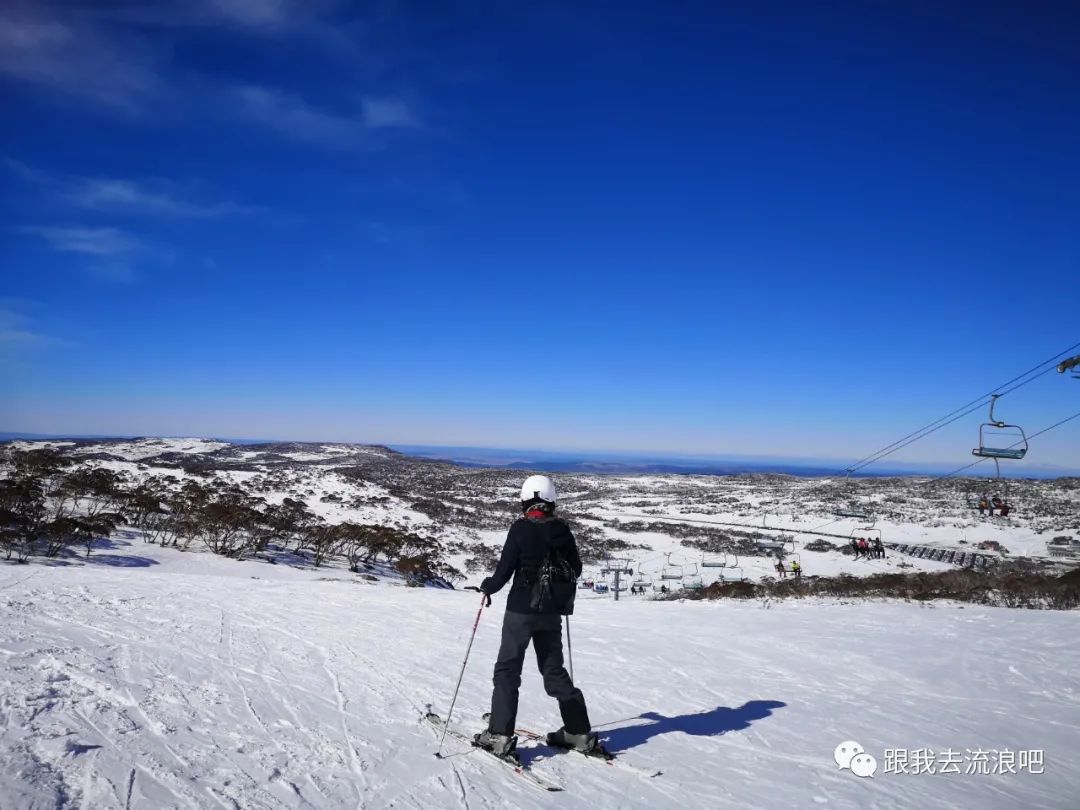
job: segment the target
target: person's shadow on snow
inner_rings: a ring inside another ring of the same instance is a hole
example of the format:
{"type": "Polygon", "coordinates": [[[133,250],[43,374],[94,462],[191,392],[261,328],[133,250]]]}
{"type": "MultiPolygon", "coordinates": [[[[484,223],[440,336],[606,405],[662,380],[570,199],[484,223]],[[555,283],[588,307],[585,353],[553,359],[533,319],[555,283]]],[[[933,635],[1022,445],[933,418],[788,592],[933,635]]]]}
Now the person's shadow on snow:
{"type": "Polygon", "coordinates": [[[769,717],[773,711],[786,706],[782,701],[750,701],[737,708],[719,707],[706,711],[671,717],[667,717],[654,712],[647,712],[634,719],[648,720],[652,723],[621,727],[599,733],[609,751],[617,753],[643,744],[655,736],[675,732],[681,732],[689,735],[709,737],[749,728],[753,722],[769,717]]]}

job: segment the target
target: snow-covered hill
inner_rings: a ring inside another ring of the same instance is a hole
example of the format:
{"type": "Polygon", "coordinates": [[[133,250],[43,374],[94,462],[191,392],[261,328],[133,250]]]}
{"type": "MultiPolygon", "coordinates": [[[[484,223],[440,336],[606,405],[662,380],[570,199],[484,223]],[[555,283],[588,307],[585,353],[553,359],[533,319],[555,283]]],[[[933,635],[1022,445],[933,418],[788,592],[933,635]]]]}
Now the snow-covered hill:
{"type": "MultiPolygon", "coordinates": [[[[581,598],[572,625],[574,672],[601,732],[625,762],[664,770],[652,780],[573,757],[524,747],[528,765],[563,784],[564,793],[544,794],[481,754],[452,743],[448,760],[435,759],[436,738],[419,717],[428,703],[445,712],[478,606],[476,593],[375,584],[335,567],[325,571],[160,549],[129,533],[89,559],[62,565],[0,565],[0,808],[283,808],[600,807],[1073,808],[1080,783],[1080,653],[1074,613],[898,604],[662,602],[581,598]],[[958,757],[958,773],[885,774],[887,750],[933,749],[938,762],[958,757]],[[845,740],[859,741],[880,765],[875,778],[860,778],[834,764],[833,749],[845,740]],[[1022,773],[980,773],[1009,762],[1003,751],[1030,764],[1022,773]],[[1032,749],[1042,753],[1041,775],[1030,772],[1032,749]]],[[[501,596],[483,615],[455,714],[465,728],[478,729],[489,698],[491,669],[499,639],[501,596]]],[[[543,730],[556,726],[559,716],[528,661],[519,723],[543,730]]]]}
{"type": "MultiPolygon", "coordinates": [[[[599,730],[625,763],[664,772],[653,779],[539,748],[522,747],[527,765],[565,786],[561,794],[545,794],[482,754],[451,741],[447,760],[434,758],[435,734],[420,718],[428,706],[445,712],[479,604],[476,592],[410,587],[384,562],[351,573],[339,557],[321,564],[273,546],[238,560],[150,543],[133,527],[123,527],[86,558],[70,553],[20,564],[0,561],[0,808],[629,807],[1071,807],[1080,783],[1080,651],[1073,612],[1012,610],[958,605],[804,599],[787,603],[662,601],[581,592],[572,625],[574,670],[599,730]],[[863,779],[834,764],[833,749],[846,740],[856,740],[879,762],[876,777],[863,779]],[[912,773],[929,749],[937,760],[934,773],[912,773]]],[[[638,579],[677,586],[722,575],[761,579],[775,574],[768,546],[791,534],[784,561],[800,559],[807,575],[943,569],[947,564],[890,553],[884,560],[855,560],[838,549],[852,535],[966,550],[993,539],[1009,550],[991,556],[1045,562],[1047,538],[1077,534],[1076,480],[1015,482],[1010,497],[1017,509],[1008,520],[981,518],[965,502],[976,483],[891,479],[850,482],[777,476],[558,476],[562,507],[593,561],[585,575],[599,577],[601,556],[625,557],[638,579]],[[835,516],[844,509],[874,511],[874,522],[835,516]],[[700,567],[708,559],[732,563],[724,569],[700,567]]],[[[261,504],[297,500],[327,521],[376,524],[437,538],[470,584],[485,575],[513,514],[521,472],[464,468],[402,456],[385,448],[348,445],[236,445],[192,439],[13,443],[16,450],[53,446],[80,464],[126,475],[127,484],[194,480],[219,492],[234,484],[261,504]]],[[[465,730],[480,729],[498,640],[502,594],[482,618],[455,715],[465,730]]],[[[519,723],[533,729],[555,728],[558,712],[527,665],[519,723]]]]}
{"type": "MultiPolygon", "coordinates": [[[[801,478],[777,475],[699,476],[651,475],[558,475],[562,510],[598,560],[585,571],[588,578],[602,580],[600,557],[609,554],[626,561],[649,592],[661,585],[707,584],[722,577],[756,579],[776,575],[776,553],[768,544],[791,538],[783,553],[787,567],[798,559],[807,576],[949,569],[948,563],[890,553],[884,559],[864,560],[842,552],[852,537],[879,537],[889,546],[908,544],[966,552],[969,564],[976,551],[990,562],[1026,558],[1038,564],[1080,565],[1080,479],[1010,481],[1008,497],[1014,509],[1008,518],[982,516],[968,505],[971,497],[1000,490],[984,479],[932,481],[916,478],[857,479],[801,478]],[[1053,538],[1063,538],[1071,554],[1051,557],[1053,538]],[[872,513],[872,520],[837,517],[844,510],[872,513]],[[727,568],[704,567],[706,561],[727,561],[727,568]],[[663,573],[686,575],[665,582],[663,573]]],[[[476,584],[487,570],[478,562],[500,549],[523,472],[469,468],[404,456],[386,448],[343,444],[304,444],[236,445],[199,439],[142,439],[101,441],[11,442],[15,449],[54,447],[84,464],[105,467],[138,481],[153,476],[237,484],[271,504],[295,497],[328,522],[378,523],[433,535],[452,547],[448,560],[467,576],[461,584],[476,584]]]]}

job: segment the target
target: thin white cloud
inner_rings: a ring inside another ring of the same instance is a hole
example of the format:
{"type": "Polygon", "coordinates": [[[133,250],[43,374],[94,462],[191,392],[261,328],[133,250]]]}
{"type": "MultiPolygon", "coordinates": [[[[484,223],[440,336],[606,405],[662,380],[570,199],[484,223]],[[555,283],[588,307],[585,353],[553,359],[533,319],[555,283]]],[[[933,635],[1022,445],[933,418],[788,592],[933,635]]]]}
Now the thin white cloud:
{"type": "MultiPolygon", "coordinates": [[[[169,67],[169,43],[187,27],[223,28],[254,36],[271,36],[304,43],[342,61],[345,74],[358,78],[365,73],[373,83],[384,71],[386,58],[369,55],[371,32],[365,17],[336,0],[199,0],[182,4],[123,3],[97,6],[26,0],[0,6],[0,79],[9,78],[41,87],[57,94],[134,115],[160,114],[165,117],[224,116],[263,126],[300,141],[337,148],[370,145],[374,131],[422,127],[422,119],[413,105],[399,99],[372,94],[359,99],[358,109],[335,110],[316,105],[303,96],[271,86],[237,83],[169,67]],[[168,36],[154,36],[155,29],[177,32],[168,36]]],[[[174,202],[161,200],[161,189],[137,189],[119,184],[83,192],[83,199],[124,206],[139,197],[163,213],[200,217],[192,208],[182,215],[174,202]],[[156,193],[156,199],[146,199],[147,191],[156,193]]]]}
{"type": "Polygon", "coordinates": [[[290,19],[302,8],[301,4],[284,0],[209,0],[205,5],[209,10],[226,19],[243,25],[256,28],[277,27],[290,19]]]}
{"type": "Polygon", "coordinates": [[[47,339],[43,335],[25,330],[9,329],[4,329],[0,328],[0,346],[7,347],[22,347],[39,345],[47,339]]]}
{"type": "Polygon", "coordinates": [[[419,128],[421,124],[419,117],[409,104],[399,99],[366,97],[362,101],[364,124],[370,129],[389,128],[419,128]]]}
{"type": "Polygon", "coordinates": [[[299,140],[331,146],[345,146],[356,145],[364,139],[365,127],[362,119],[321,110],[312,106],[299,96],[265,86],[248,84],[233,87],[229,95],[233,112],[243,118],[263,125],[299,140]]]}
{"type": "Polygon", "coordinates": [[[18,4],[0,8],[0,75],[42,86],[69,96],[97,102],[130,113],[139,112],[147,102],[161,92],[162,84],[154,66],[151,54],[139,41],[130,38],[120,42],[73,16],[62,17],[47,14],[44,8],[35,4],[18,4]]]}
{"type": "Polygon", "coordinates": [[[265,85],[246,84],[234,86],[229,90],[226,103],[232,115],[263,125],[295,139],[317,144],[342,148],[375,145],[372,134],[377,130],[396,128],[420,128],[422,124],[419,116],[411,105],[399,99],[374,97],[363,97],[359,114],[342,114],[313,106],[301,96],[265,85]]]}
{"type": "Polygon", "coordinates": [[[187,0],[183,2],[148,4],[143,3],[123,4],[97,9],[96,17],[108,21],[166,28],[203,27],[228,27],[242,29],[254,34],[276,34],[282,32],[293,33],[314,24],[330,26],[330,21],[323,18],[342,4],[331,0],[187,0]]]}
{"type": "Polygon", "coordinates": [[[114,258],[128,256],[143,248],[141,242],[122,230],[110,227],[58,226],[24,226],[17,229],[23,233],[40,237],[54,250],[61,252],[76,253],[101,258],[114,258]]]}
{"type": "Polygon", "coordinates": [[[180,198],[171,188],[171,184],[161,181],[145,184],[129,180],[105,178],[81,178],[68,190],[67,197],[73,203],[81,207],[98,210],[139,212],[172,217],[201,218],[215,218],[254,213],[260,210],[256,207],[243,205],[230,201],[210,203],[200,203],[180,198]]]}
{"type": "MultiPolygon", "coordinates": [[[[0,361],[12,360],[22,356],[29,351],[55,345],[60,345],[64,342],[38,331],[29,317],[19,311],[0,306],[0,361]]],[[[4,303],[4,299],[0,299],[0,304],[4,303]]]]}
{"type": "Polygon", "coordinates": [[[45,172],[15,160],[9,160],[5,163],[11,171],[26,182],[38,186],[62,202],[84,209],[96,211],[178,218],[214,219],[262,212],[261,208],[228,201],[205,202],[197,199],[194,190],[197,184],[189,184],[184,188],[172,181],[156,179],[138,181],[129,179],[84,176],[45,172]]]}

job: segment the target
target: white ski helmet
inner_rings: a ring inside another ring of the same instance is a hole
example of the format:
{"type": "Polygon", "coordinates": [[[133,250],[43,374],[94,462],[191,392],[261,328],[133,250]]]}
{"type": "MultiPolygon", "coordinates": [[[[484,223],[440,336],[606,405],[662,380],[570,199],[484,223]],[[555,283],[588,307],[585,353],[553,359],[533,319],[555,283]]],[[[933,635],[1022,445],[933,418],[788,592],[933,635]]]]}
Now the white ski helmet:
{"type": "Polygon", "coordinates": [[[547,476],[535,475],[526,479],[521,488],[520,499],[525,507],[541,502],[554,506],[556,501],[556,491],[553,482],[547,476]]]}

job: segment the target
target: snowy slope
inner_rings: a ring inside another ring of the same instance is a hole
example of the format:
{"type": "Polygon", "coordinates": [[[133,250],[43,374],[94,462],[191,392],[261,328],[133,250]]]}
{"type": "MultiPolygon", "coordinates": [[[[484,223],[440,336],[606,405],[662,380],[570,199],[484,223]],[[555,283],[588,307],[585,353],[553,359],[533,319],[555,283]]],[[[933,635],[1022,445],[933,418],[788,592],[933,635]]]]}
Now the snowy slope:
{"type": "MultiPolygon", "coordinates": [[[[684,545],[677,530],[692,527],[776,536],[779,531],[794,534],[797,547],[786,563],[799,559],[807,576],[861,575],[886,571],[937,571],[953,567],[947,563],[892,554],[884,560],[857,560],[836,550],[810,553],[804,546],[821,538],[808,531],[825,531],[831,544],[843,545],[851,535],[862,535],[863,521],[835,517],[835,508],[845,503],[868,507],[878,515],[874,526],[888,545],[904,543],[970,552],[986,540],[1001,544],[1007,552],[987,552],[991,558],[1048,560],[1048,540],[1061,534],[1080,539],[1080,482],[1074,480],[1012,482],[1014,513],[1009,519],[983,517],[967,506],[967,496],[988,486],[984,480],[952,481],[928,486],[927,479],[804,479],[785,476],[645,475],[556,475],[564,513],[574,524],[637,547],[617,554],[656,585],[668,560],[708,585],[726,571],[701,568],[702,552],[684,545]],[[665,523],[672,531],[637,532],[618,528],[633,521],[665,523]]],[[[232,445],[212,440],[178,438],[65,442],[12,442],[17,449],[54,446],[87,464],[107,467],[137,480],[150,476],[187,477],[185,462],[207,464],[217,480],[243,484],[271,504],[297,497],[328,522],[380,523],[435,536],[447,544],[482,542],[497,551],[505,535],[477,519],[475,527],[416,510],[415,501],[447,499],[452,507],[492,514],[508,516],[522,472],[470,469],[405,457],[381,447],[345,444],[232,445]],[[344,476],[343,471],[362,469],[364,478],[344,476]]],[[[774,558],[759,552],[740,556],[737,575],[754,580],[776,575],[774,558]]],[[[449,555],[447,562],[464,571],[469,552],[449,555]]],[[[486,572],[472,570],[462,584],[477,584],[486,572]]],[[[598,564],[587,568],[586,576],[600,580],[598,564]]]]}
{"type": "MultiPolygon", "coordinates": [[[[0,808],[20,808],[657,807],[1073,808],[1080,785],[1080,656],[1075,613],[881,603],[718,603],[580,600],[573,622],[574,670],[595,722],[625,761],[664,768],[664,775],[649,780],[565,755],[548,758],[524,751],[532,766],[566,785],[562,794],[544,794],[478,753],[450,744],[451,759],[434,759],[435,737],[417,718],[428,702],[445,711],[478,605],[476,593],[373,584],[337,570],[304,571],[254,561],[240,562],[117,539],[115,547],[84,563],[53,566],[0,564],[0,808]],[[1043,775],[884,775],[862,780],[833,764],[832,749],[844,739],[858,740],[882,763],[885,748],[1043,749],[1043,775]]],[[[502,597],[484,613],[455,713],[472,729],[487,706],[502,597]]],[[[558,712],[527,661],[519,723],[541,730],[556,726],[558,712]]]]}

